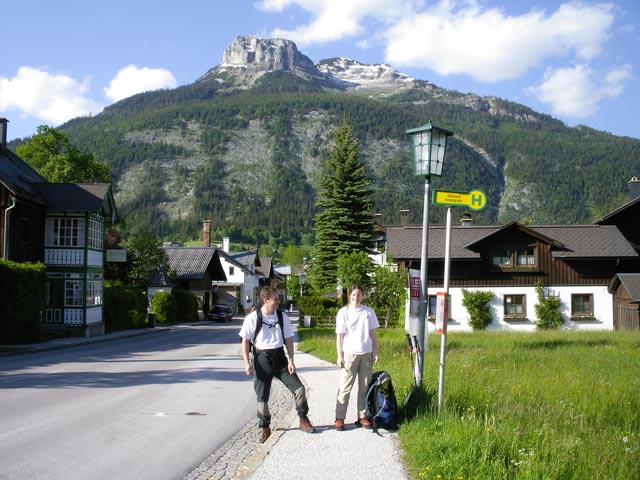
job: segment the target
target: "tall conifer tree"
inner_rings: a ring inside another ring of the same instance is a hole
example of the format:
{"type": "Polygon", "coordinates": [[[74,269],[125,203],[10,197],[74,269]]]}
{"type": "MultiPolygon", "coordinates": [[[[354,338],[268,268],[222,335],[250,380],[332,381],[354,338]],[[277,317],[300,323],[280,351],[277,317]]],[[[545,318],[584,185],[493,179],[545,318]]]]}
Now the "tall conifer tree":
{"type": "Polygon", "coordinates": [[[360,158],[360,148],[347,121],[344,117],[335,133],[334,142],[329,154],[329,158],[324,163],[320,181],[320,190],[317,203],[321,210],[315,217],[315,239],[313,263],[310,273],[310,280],[315,287],[321,289],[335,287],[337,282],[337,259],[341,254],[357,251],[369,252],[373,229],[372,206],[370,181],[365,172],[365,166],[360,158]]]}

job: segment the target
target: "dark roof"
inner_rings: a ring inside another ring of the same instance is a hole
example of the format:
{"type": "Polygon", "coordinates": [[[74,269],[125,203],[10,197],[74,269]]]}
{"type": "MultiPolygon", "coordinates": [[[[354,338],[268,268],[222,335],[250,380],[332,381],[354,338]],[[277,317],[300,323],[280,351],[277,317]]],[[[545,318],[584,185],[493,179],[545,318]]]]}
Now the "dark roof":
{"type": "Polygon", "coordinates": [[[222,251],[224,250],[219,250],[218,252],[220,256],[230,263],[239,268],[248,274],[253,274],[252,270],[246,266],[246,257],[244,262],[239,262],[233,255],[235,254],[222,251]]]}
{"type": "Polygon", "coordinates": [[[537,231],[565,245],[565,249],[551,252],[554,257],[571,258],[603,258],[638,257],[637,253],[633,247],[622,234],[616,226],[602,225],[572,225],[568,226],[548,226],[532,227],[537,231]]]}
{"type": "Polygon", "coordinates": [[[100,212],[102,209],[107,216],[111,216],[115,209],[111,194],[111,188],[109,184],[87,184],[81,183],[77,184],[67,183],[39,183],[34,186],[44,199],[50,210],[68,212],[100,212]]]}
{"type": "Polygon", "coordinates": [[[593,223],[600,224],[611,224],[616,222],[616,218],[625,215],[629,213],[636,213],[640,207],[640,197],[635,197],[614,210],[609,212],[599,219],[593,223]]]}
{"type": "Polygon", "coordinates": [[[258,265],[257,264],[255,269],[259,276],[263,278],[270,278],[273,271],[272,264],[272,257],[259,257],[260,261],[258,265]]]}
{"type": "Polygon", "coordinates": [[[0,149],[0,182],[14,195],[18,198],[27,200],[41,205],[45,203],[33,186],[35,184],[46,182],[46,179],[39,175],[35,170],[22,160],[9,149],[4,150],[0,149]]]}
{"type": "Polygon", "coordinates": [[[255,251],[251,250],[236,252],[229,252],[228,255],[251,271],[253,271],[255,265],[260,265],[260,259],[255,251]]]}
{"type": "Polygon", "coordinates": [[[226,281],[226,277],[220,263],[219,252],[215,247],[162,247],[167,254],[171,268],[176,272],[178,280],[202,280],[208,269],[213,280],[221,280],[226,281]]]}
{"type": "MultiPolygon", "coordinates": [[[[640,273],[625,273],[621,274],[617,274],[612,283],[612,286],[619,283],[623,285],[625,289],[628,293],[634,303],[635,302],[640,303],[640,273]]],[[[609,291],[611,292],[612,288],[610,286],[609,291]]]]}
{"type": "MultiPolygon", "coordinates": [[[[551,226],[528,226],[518,226],[522,232],[529,233],[552,246],[552,256],[560,258],[615,258],[628,257],[637,258],[638,254],[615,226],[597,225],[551,226]]],[[[505,226],[451,226],[451,259],[480,259],[480,254],[470,249],[471,246],[475,247],[484,241],[491,241],[494,236],[505,229],[505,226]]],[[[422,227],[413,225],[404,227],[387,227],[387,251],[396,260],[421,259],[422,227]]],[[[442,225],[429,226],[428,255],[430,259],[445,259],[446,226],[442,225]]],[[[509,229],[514,227],[509,223],[509,229]]]]}

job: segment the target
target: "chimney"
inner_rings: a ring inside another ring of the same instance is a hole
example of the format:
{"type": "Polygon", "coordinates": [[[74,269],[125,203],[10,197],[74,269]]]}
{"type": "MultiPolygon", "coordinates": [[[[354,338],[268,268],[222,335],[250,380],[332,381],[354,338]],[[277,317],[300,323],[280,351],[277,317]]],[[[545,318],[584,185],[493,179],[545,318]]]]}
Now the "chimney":
{"type": "Polygon", "coordinates": [[[409,222],[409,214],[410,210],[406,209],[401,209],[400,212],[400,222],[401,226],[408,226],[409,222]]]}
{"type": "Polygon", "coordinates": [[[640,196],[640,182],[636,176],[633,176],[629,182],[628,181],[629,189],[629,199],[632,200],[640,196]]]}
{"type": "Polygon", "coordinates": [[[225,253],[229,253],[229,249],[230,241],[229,237],[223,237],[223,250],[225,253]]]}
{"type": "Polygon", "coordinates": [[[382,214],[380,213],[376,213],[372,216],[374,217],[374,222],[379,225],[381,225],[382,214]]]}
{"type": "Polygon", "coordinates": [[[463,227],[467,227],[472,226],[472,218],[470,214],[468,213],[464,213],[466,214],[463,214],[460,220],[461,226],[463,227]]]}
{"type": "Polygon", "coordinates": [[[211,245],[211,220],[203,220],[203,232],[202,245],[205,247],[210,247],[211,245]]]}
{"type": "Polygon", "coordinates": [[[5,153],[7,148],[7,125],[9,121],[5,118],[0,118],[0,153],[5,153]]]}

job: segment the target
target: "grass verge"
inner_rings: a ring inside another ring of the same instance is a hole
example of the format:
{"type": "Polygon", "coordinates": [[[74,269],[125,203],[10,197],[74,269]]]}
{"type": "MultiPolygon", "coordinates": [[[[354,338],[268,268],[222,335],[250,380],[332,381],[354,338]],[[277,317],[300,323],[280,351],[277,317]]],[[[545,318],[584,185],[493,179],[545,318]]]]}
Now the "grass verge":
{"type": "MultiPolygon", "coordinates": [[[[374,369],[388,371],[392,376],[402,419],[399,431],[406,466],[411,478],[438,479],[640,479],[640,332],[596,332],[550,331],[530,333],[493,332],[449,333],[447,337],[443,411],[437,414],[437,402],[440,336],[432,334],[429,339],[429,350],[425,354],[424,381],[406,406],[402,402],[413,387],[412,369],[403,329],[379,329],[380,361],[374,369]]],[[[299,328],[300,350],[331,362],[335,362],[335,337],[332,328],[299,328]]]]}

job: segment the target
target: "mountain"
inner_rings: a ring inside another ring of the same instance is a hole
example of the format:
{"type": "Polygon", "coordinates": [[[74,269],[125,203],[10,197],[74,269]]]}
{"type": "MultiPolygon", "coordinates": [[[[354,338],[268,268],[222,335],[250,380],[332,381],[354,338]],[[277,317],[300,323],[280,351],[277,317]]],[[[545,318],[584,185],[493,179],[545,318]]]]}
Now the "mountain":
{"type": "MultiPolygon", "coordinates": [[[[75,119],[60,127],[81,150],[93,153],[99,161],[107,161],[113,176],[119,212],[128,219],[127,232],[149,230],[168,240],[197,238],[203,218],[212,220],[212,236],[255,244],[270,243],[275,249],[291,243],[312,244],[312,226],[320,167],[328,152],[334,129],[344,115],[358,137],[374,190],[375,213],[380,213],[382,224],[398,223],[400,209],[411,209],[410,222],[421,223],[424,179],[413,175],[412,156],[406,130],[433,120],[434,124],[455,132],[449,143],[443,176],[432,178],[432,188],[458,191],[481,190],[489,197],[486,209],[471,213],[477,223],[493,224],[514,221],[556,224],[591,222],[626,200],[628,179],[640,173],[640,140],[618,136],[584,127],[567,128],[561,121],[510,101],[443,89],[427,81],[412,78],[384,64],[369,65],[345,58],[326,59],[315,64],[289,40],[240,36],[223,53],[222,62],[187,86],[135,95],[110,106],[97,116],[75,119]]],[[[432,206],[433,222],[444,221],[444,206],[432,206]]],[[[466,213],[458,207],[455,215],[466,213]]]]}

